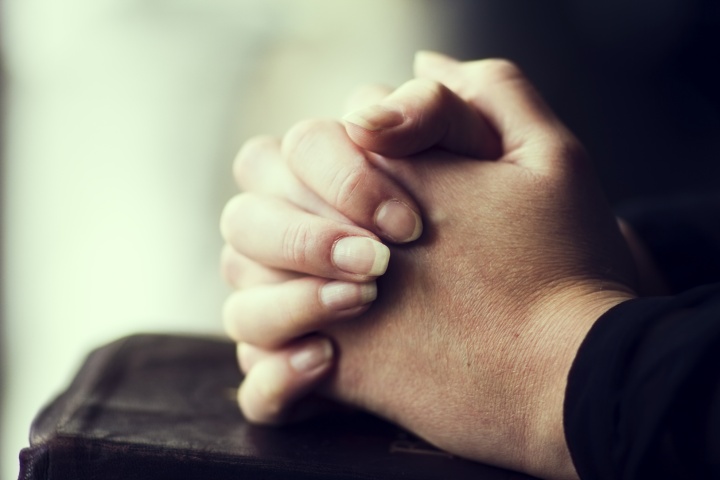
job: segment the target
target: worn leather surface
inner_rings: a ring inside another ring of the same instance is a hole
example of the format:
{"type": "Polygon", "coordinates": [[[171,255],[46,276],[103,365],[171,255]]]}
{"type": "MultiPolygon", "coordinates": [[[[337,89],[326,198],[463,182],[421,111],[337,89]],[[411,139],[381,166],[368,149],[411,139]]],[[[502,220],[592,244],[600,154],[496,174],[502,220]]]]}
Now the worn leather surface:
{"type": "Polygon", "coordinates": [[[235,403],[234,391],[241,380],[232,343],[220,339],[163,335],[137,335],[119,340],[92,353],[68,390],[38,415],[32,427],[31,446],[21,452],[21,479],[229,479],[256,478],[269,479],[292,478],[382,479],[387,478],[429,479],[520,480],[529,477],[452,457],[416,439],[392,425],[364,413],[335,414],[289,427],[278,428],[256,427],[245,422],[235,403]]]}

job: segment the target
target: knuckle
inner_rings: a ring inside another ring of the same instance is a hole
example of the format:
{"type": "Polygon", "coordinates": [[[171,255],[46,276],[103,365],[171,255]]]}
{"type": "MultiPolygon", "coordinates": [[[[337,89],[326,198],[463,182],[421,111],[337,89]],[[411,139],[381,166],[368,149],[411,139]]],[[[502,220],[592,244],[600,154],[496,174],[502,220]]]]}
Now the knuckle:
{"type": "Polygon", "coordinates": [[[251,193],[241,193],[229,200],[223,209],[220,218],[220,231],[222,236],[228,243],[232,243],[233,238],[235,238],[239,225],[242,225],[242,217],[251,207],[254,197],[251,193]]]}
{"type": "Polygon", "coordinates": [[[237,363],[240,369],[243,374],[247,374],[252,366],[252,363],[248,357],[248,355],[246,352],[246,347],[248,344],[244,342],[240,342],[236,344],[236,355],[237,363]]]}
{"type": "Polygon", "coordinates": [[[220,259],[220,268],[221,276],[226,283],[232,286],[236,286],[238,283],[238,279],[240,275],[240,271],[238,263],[236,260],[236,255],[231,247],[226,243],[221,250],[220,259]]]}
{"type": "Polygon", "coordinates": [[[427,79],[416,79],[415,81],[418,89],[420,90],[421,94],[426,100],[427,103],[434,105],[442,104],[450,98],[450,90],[443,84],[433,80],[427,79]]]}
{"type": "Polygon", "coordinates": [[[282,328],[273,332],[267,340],[268,344],[275,347],[280,346],[290,340],[299,335],[307,332],[313,320],[317,320],[314,315],[310,316],[308,311],[300,311],[303,309],[291,308],[287,308],[279,313],[279,324],[282,328]]]}
{"type": "Polygon", "coordinates": [[[547,173],[559,179],[558,174],[562,176],[571,175],[587,169],[590,165],[589,157],[581,143],[573,136],[567,132],[553,128],[547,128],[534,133],[534,139],[529,144],[534,150],[535,154],[541,156],[545,160],[544,164],[548,166],[547,173]]]}
{"type": "Polygon", "coordinates": [[[352,209],[352,205],[354,201],[365,182],[368,171],[364,164],[361,163],[352,167],[338,169],[330,181],[329,190],[334,201],[333,205],[341,212],[345,212],[352,209]]]}
{"type": "Polygon", "coordinates": [[[266,318],[264,314],[258,312],[258,307],[253,299],[253,292],[246,290],[240,290],[234,292],[226,299],[222,309],[222,316],[223,326],[227,336],[237,343],[246,342],[258,346],[266,344],[266,329],[264,329],[262,323],[266,318]]]}
{"type": "Polygon", "coordinates": [[[237,309],[236,293],[226,299],[223,305],[222,312],[223,327],[227,335],[235,341],[238,342],[242,341],[242,337],[240,334],[236,318],[235,312],[237,309]]]}
{"type": "Polygon", "coordinates": [[[251,370],[241,386],[240,402],[240,408],[247,419],[251,422],[257,424],[273,424],[278,422],[281,418],[284,408],[284,404],[282,400],[282,393],[275,388],[271,388],[272,382],[261,382],[259,378],[255,378],[253,370],[251,370]]]}
{"type": "Polygon", "coordinates": [[[591,165],[588,155],[580,141],[571,136],[566,135],[562,135],[562,138],[556,140],[550,150],[555,159],[559,160],[557,163],[568,172],[578,172],[587,170],[591,165]]]}
{"type": "Polygon", "coordinates": [[[555,158],[571,160],[579,159],[585,156],[583,147],[578,140],[566,133],[555,128],[547,128],[542,137],[546,154],[551,155],[555,158]]]}
{"type": "Polygon", "coordinates": [[[251,344],[244,342],[238,342],[236,349],[236,354],[239,365],[243,373],[247,374],[253,366],[258,361],[257,357],[254,352],[255,348],[251,344]]]}
{"type": "Polygon", "coordinates": [[[295,222],[287,227],[283,235],[281,244],[282,246],[283,257],[291,266],[301,270],[306,264],[308,260],[308,250],[312,244],[313,237],[306,224],[299,222],[295,222]]]}
{"type": "Polygon", "coordinates": [[[277,150],[278,146],[278,141],[275,137],[269,136],[256,136],[246,141],[237,153],[233,163],[233,175],[239,185],[247,188],[252,182],[251,180],[256,176],[260,167],[266,156],[277,150]]]}
{"type": "Polygon", "coordinates": [[[241,388],[241,399],[249,411],[259,423],[275,423],[280,421],[289,402],[290,384],[286,368],[282,359],[276,355],[258,362],[252,367],[241,388]]]}
{"type": "Polygon", "coordinates": [[[336,121],[324,119],[308,119],[295,124],[287,133],[283,138],[281,145],[281,151],[284,157],[292,166],[294,162],[303,157],[312,147],[317,138],[321,136],[330,129],[337,129],[339,125],[336,121]]]}
{"type": "Polygon", "coordinates": [[[563,135],[562,139],[557,147],[562,156],[572,161],[580,161],[584,162],[588,158],[586,150],[579,140],[572,136],[568,135],[563,135]]]}
{"type": "Polygon", "coordinates": [[[404,111],[406,118],[409,118],[417,124],[424,124],[428,118],[432,118],[437,114],[444,111],[449,104],[453,101],[453,94],[444,84],[429,79],[420,78],[409,81],[402,91],[402,99],[398,107],[404,111]]]}
{"type": "Polygon", "coordinates": [[[497,82],[515,79],[524,76],[520,68],[512,61],[502,58],[488,58],[473,63],[472,66],[477,69],[478,74],[482,75],[489,82],[497,82]]]}
{"type": "Polygon", "coordinates": [[[520,69],[516,63],[510,60],[503,58],[490,58],[482,61],[482,65],[488,75],[494,76],[500,78],[514,77],[522,73],[520,69]]]}

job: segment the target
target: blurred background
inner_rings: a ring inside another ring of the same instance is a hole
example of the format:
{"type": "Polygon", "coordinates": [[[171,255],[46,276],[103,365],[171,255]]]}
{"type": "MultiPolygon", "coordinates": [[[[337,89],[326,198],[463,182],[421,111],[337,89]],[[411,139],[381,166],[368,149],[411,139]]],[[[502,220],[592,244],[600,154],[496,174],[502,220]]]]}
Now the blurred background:
{"type": "Polygon", "coordinates": [[[221,333],[220,306],[227,291],[219,279],[217,261],[221,243],[217,226],[222,205],[234,192],[230,169],[234,153],[247,137],[261,133],[279,134],[302,117],[340,115],[345,96],[361,83],[378,82],[396,85],[410,78],[412,55],[417,49],[433,49],[466,59],[503,55],[519,63],[590,150],[613,203],[620,204],[630,199],[717,188],[720,177],[720,76],[717,69],[720,8],[715,0],[570,1],[490,0],[4,0],[2,7],[3,80],[2,191],[2,267],[0,467],[2,478],[17,478],[17,452],[26,445],[30,422],[39,408],[65,387],[90,349],[126,334],[145,331],[221,333]]]}

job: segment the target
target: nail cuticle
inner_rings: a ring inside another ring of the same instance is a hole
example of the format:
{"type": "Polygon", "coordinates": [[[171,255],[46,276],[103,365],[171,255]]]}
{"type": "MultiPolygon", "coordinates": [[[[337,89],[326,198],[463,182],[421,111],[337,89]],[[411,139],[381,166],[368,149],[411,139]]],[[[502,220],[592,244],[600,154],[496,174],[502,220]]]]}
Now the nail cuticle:
{"type": "Polygon", "coordinates": [[[398,243],[406,243],[416,240],[422,233],[423,226],[421,216],[405,203],[399,200],[391,199],[380,204],[375,213],[374,222],[377,227],[383,235],[392,241],[398,243]]]}

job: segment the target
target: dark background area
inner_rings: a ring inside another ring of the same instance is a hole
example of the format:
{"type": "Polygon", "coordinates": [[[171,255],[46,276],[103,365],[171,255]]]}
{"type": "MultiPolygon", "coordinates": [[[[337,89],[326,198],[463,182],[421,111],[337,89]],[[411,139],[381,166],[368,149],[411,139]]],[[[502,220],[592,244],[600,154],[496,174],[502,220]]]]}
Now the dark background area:
{"type": "Polygon", "coordinates": [[[611,201],[617,205],[630,199],[716,190],[720,176],[720,76],[718,66],[720,47],[720,3],[715,0],[605,0],[601,2],[585,0],[567,0],[548,2],[513,0],[475,2],[465,0],[460,17],[464,58],[505,57],[516,61],[538,86],[549,102],[587,147],[596,164],[611,201]]]}

